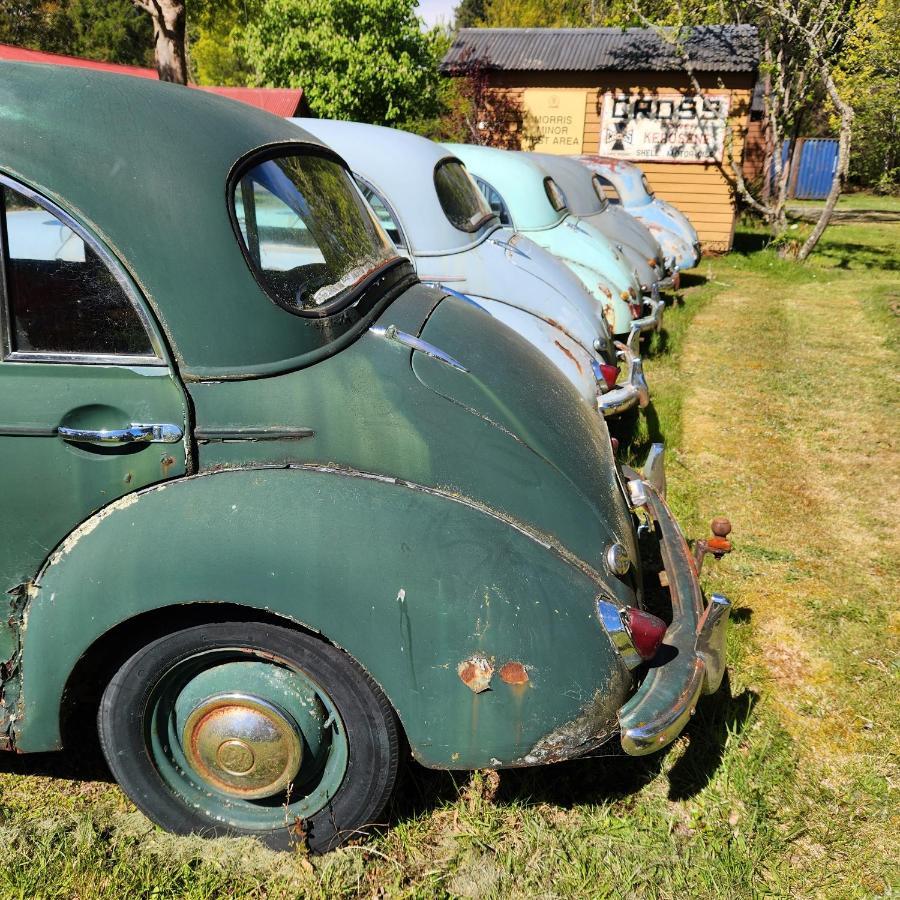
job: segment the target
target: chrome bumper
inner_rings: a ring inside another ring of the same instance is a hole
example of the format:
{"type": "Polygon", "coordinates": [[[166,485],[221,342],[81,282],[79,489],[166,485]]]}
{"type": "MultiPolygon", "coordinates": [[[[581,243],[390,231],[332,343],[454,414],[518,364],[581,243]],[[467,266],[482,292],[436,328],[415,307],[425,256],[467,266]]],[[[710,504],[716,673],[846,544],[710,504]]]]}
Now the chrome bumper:
{"type": "Polygon", "coordinates": [[[625,362],[627,367],[627,374],[625,382],[598,397],[598,409],[605,416],[613,416],[621,413],[637,404],[642,408],[648,405],[650,397],[649,390],[642,366],[642,359],[629,347],[624,344],[617,343],[619,358],[625,362]]]}
{"type": "Polygon", "coordinates": [[[695,565],[684,536],[658,488],[664,481],[661,454],[657,449],[652,475],[648,470],[646,477],[624,467],[633,506],[644,508],[656,526],[666,580],[670,591],[673,619],[662,644],[675,651],[668,659],[655,665],[651,662],[649,672],[637,691],[618,712],[623,750],[632,755],[644,755],[663,748],[678,736],[693,714],[700,696],[717,690],[724,674],[726,635],[731,605],[723,595],[713,594],[708,605],[704,604],[695,565]]]}
{"type": "Polygon", "coordinates": [[[649,314],[638,319],[634,319],[631,324],[627,344],[630,348],[633,346],[636,339],[644,332],[656,330],[660,327],[665,307],[665,301],[661,299],[651,299],[647,301],[651,310],[649,314]]]}

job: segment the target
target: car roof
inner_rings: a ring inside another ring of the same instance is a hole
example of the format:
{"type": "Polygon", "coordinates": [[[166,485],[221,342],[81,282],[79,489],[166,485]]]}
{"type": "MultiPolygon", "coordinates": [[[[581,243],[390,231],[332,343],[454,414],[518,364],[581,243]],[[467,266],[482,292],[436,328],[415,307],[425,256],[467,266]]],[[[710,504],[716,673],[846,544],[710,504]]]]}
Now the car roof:
{"type": "Polygon", "coordinates": [[[548,154],[532,153],[530,156],[538,161],[553,178],[562,189],[566,196],[569,210],[575,216],[586,217],[602,213],[605,208],[594,188],[593,182],[594,174],[580,162],[570,158],[548,154]]]}
{"type": "Polygon", "coordinates": [[[438,164],[449,160],[458,161],[452,152],[441,145],[424,137],[402,130],[362,123],[334,120],[295,118],[290,120],[313,134],[331,147],[345,159],[353,172],[369,183],[387,200],[399,219],[414,254],[439,254],[460,251],[477,242],[498,225],[497,218],[491,218],[475,233],[465,232],[453,226],[441,206],[434,184],[434,172],[438,164]]]}
{"type": "Polygon", "coordinates": [[[258,285],[240,250],[228,210],[225,186],[236,163],[253,152],[281,145],[295,145],[299,151],[322,143],[282,119],[240,103],[176,85],[70,67],[0,62],[0,170],[54,201],[96,233],[122,261],[144,293],[161,322],[185,377],[240,377],[285,368],[319,350],[322,341],[315,323],[287,313],[272,302],[258,285]]]}
{"type": "Polygon", "coordinates": [[[501,195],[509,210],[516,228],[525,230],[551,227],[563,219],[566,213],[555,210],[546,194],[544,183],[549,174],[540,163],[522,152],[476,145],[446,144],[447,149],[457,154],[472,174],[486,181],[501,195]]]}

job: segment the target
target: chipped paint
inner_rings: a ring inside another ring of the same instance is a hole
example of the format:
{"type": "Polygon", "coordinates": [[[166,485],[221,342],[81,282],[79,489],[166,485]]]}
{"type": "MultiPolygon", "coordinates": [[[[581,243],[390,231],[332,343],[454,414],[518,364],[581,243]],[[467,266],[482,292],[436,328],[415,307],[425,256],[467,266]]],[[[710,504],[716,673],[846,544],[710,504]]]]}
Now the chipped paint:
{"type": "Polygon", "coordinates": [[[130,493],[105,507],[74,530],[63,540],[56,550],[50,557],[45,567],[54,565],[71,552],[82,539],[94,531],[107,517],[120,510],[125,509],[137,503],[140,495],[139,493],[130,493]]]}
{"type": "Polygon", "coordinates": [[[603,744],[618,728],[617,712],[623,698],[632,687],[631,675],[622,666],[610,675],[610,684],[596,691],[590,703],[586,705],[579,716],[548,734],[535,744],[529,753],[513,764],[519,765],[535,765],[561,761],[579,756],[603,744]]]}
{"type": "Polygon", "coordinates": [[[526,666],[519,662],[513,661],[509,661],[501,667],[498,674],[502,681],[510,685],[523,685],[529,683],[529,677],[526,666]]]}
{"type": "Polygon", "coordinates": [[[580,375],[583,371],[582,367],[573,353],[565,347],[557,340],[553,341],[557,348],[575,365],[580,375]]]}
{"type": "Polygon", "coordinates": [[[492,663],[486,656],[474,655],[460,662],[457,668],[457,673],[464,684],[477,694],[489,689],[494,670],[492,663]]]}

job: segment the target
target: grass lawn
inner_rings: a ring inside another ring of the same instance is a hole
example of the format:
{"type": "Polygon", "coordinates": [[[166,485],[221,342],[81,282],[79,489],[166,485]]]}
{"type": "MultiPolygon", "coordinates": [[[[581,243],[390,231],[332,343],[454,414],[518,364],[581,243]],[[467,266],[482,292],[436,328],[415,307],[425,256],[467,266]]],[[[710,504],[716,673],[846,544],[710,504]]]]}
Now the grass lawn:
{"type": "MultiPolygon", "coordinates": [[[[838,199],[837,210],[867,210],[893,212],[900,213],[900,195],[881,195],[865,192],[843,193],[838,199]]],[[[788,206],[809,207],[813,208],[824,206],[824,200],[801,200],[793,199],[788,201],[788,206]]]]}
{"type": "Polygon", "coordinates": [[[407,776],[391,814],[392,828],[366,845],[342,849],[322,858],[270,853],[251,840],[204,841],[166,836],[134,811],[96,763],[73,755],[0,758],[0,840],[5,848],[0,884],[1,897],[428,897],[847,897],[897,896],[900,841],[898,746],[898,454],[898,314],[900,310],[900,225],[834,225],[805,267],[779,260],[752,230],[738,233],[736,253],[702,262],[667,319],[646,367],[655,399],[647,417],[618,429],[638,458],[652,439],[664,434],[669,448],[669,497],[690,535],[704,535],[711,515],[725,511],[734,523],[735,554],[704,572],[705,587],[729,594],[735,606],[729,644],[730,680],[700,707],[687,733],[662,755],[635,760],[615,751],[549,768],[457,777],[414,769],[407,776]]]}

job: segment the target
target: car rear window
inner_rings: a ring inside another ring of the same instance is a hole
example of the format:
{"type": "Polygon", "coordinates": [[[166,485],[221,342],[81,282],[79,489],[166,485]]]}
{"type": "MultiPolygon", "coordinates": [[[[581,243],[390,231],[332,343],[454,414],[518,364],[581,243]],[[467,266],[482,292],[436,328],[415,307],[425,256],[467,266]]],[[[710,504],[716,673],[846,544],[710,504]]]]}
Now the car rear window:
{"type": "Polygon", "coordinates": [[[563,191],[555,181],[550,177],[544,178],[544,188],[550,202],[556,212],[561,212],[567,208],[567,199],[563,191]]]}
{"type": "Polygon", "coordinates": [[[275,156],[252,165],[233,183],[232,197],[233,211],[244,249],[259,282],[276,302],[293,312],[303,315],[321,315],[337,311],[353,301],[356,288],[397,256],[396,249],[357,189],[346,169],[335,160],[312,153],[291,153],[275,156]]]}
{"type": "Polygon", "coordinates": [[[477,231],[485,222],[493,217],[493,213],[463,165],[459,161],[447,159],[437,164],[434,174],[434,182],[440,204],[448,219],[459,230],[472,233],[477,231]]]}

